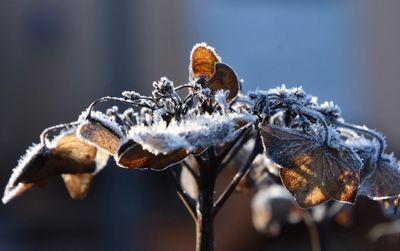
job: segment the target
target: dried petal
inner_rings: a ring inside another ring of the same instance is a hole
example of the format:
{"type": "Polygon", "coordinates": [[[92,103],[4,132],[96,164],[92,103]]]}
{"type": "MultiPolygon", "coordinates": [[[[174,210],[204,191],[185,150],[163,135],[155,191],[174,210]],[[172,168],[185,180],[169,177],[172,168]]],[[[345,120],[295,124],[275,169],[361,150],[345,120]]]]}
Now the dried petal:
{"type": "Polygon", "coordinates": [[[267,156],[278,164],[282,166],[280,173],[282,181],[286,187],[292,194],[301,207],[307,208],[320,204],[333,198],[340,201],[349,202],[354,202],[360,177],[359,172],[362,164],[359,158],[351,149],[344,146],[331,146],[324,143],[320,135],[310,135],[303,132],[274,126],[263,127],[261,131],[267,156]]]}
{"type": "Polygon", "coordinates": [[[132,140],[130,140],[125,143],[121,145],[118,151],[117,157],[117,164],[123,167],[134,169],[143,169],[162,170],[183,160],[188,155],[185,149],[179,149],[165,155],[161,154],[156,155],[148,151],[143,149],[141,145],[136,143],[132,140]]]}
{"type": "Polygon", "coordinates": [[[191,53],[190,73],[195,77],[205,77],[206,79],[210,79],[214,72],[214,65],[218,62],[220,62],[220,58],[215,52],[213,48],[208,46],[204,43],[202,43],[194,46],[191,53]]]}
{"type": "Polygon", "coordinates": [[[82,123],[78,130],[81,137],[90,143],[94,145],[103,149],[112,155],[114,155],[116,152],[122,138],[122,133],[116,130],[115,127],[112,127],[102,121],[93,118],[83,123],[82,123]]]}
{"type": "Polygon", "coordinates": [[[88,192],[90,185],[91,182],[93,178],[93,174],[89,173],[83,173],[79,174],[61,174],[67,189],[72,199],[81,199],[85,198],[88,192]]]}
{"type": "Polygon", "coordinates": [[[376,164],[373,160],[367,161],[362,172],[361,180],[362,180],[359,192],[360,195],[363,195],[375,200],[380,200],[385,199],[394,198],[400,195],[400,167],[399,167],[396,159],[392,156],[385,154],[383,154],[376,164]]]}
{"type": "Polygon", "coordinates": [[[232,68],[231,68],[227,65],[223,63],[216,63],[214,73],[210,79],[206,82],[205,87],[207,87],[213,91],[214,93],[219,90],[229,90],[229,94],[227,98],[228,102],[232,101],[237,95],[240,89],[240,85],[236,74],[232,68]]]}
{"type": "Polygon", "coordinates": [[[13,171],[13,173],[6,187],[2,203],[6,203],[25,191],[34,184],[41,185],[45,184],[50,177],[63,174],[71,174],[92,173],[102,168],[106,162],[104,158],[99,158],[97,148],[86,143],[76,136],[76,128],[63,132],[47,145],[39,144],[30,149],[26,155],[20,160],[18,165],[13,171]]]}

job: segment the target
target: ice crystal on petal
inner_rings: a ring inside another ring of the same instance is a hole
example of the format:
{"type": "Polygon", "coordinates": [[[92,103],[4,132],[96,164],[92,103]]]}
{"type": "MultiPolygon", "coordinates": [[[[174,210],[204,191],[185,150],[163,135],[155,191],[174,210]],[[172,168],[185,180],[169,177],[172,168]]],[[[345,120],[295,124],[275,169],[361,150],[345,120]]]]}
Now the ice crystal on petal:
{"type": "Polygon", "coordinates": [[[141,125],[132,127],[129,133],[129,138],[142,145],[143,148],[155,154],[161,153],[166,154],[178,149],[183,148],[189,151],[193,151],[200,147],[207,147],[211,145],[218,145],[232,140],[236,135],[238,127],[238,123],[250,123],[255,121],[255,117],[248,114],[230,114],[226,115],[214,114],[202,114],[204,115],[190,116],[181,121],[172,120],[168,125],[165,121],[149,126],[143,126],[141,125]]]}

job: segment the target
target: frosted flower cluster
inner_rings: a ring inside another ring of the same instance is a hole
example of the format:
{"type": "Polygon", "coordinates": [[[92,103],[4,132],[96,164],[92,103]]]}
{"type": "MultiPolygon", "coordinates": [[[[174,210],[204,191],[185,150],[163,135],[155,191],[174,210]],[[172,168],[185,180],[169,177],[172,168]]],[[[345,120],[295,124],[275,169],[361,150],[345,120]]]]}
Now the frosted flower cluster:
{"type": "Polygon", "coordinates": [[[202,43],[196,45],[191,52],[188,83],[177,85],[166,77],[152,83],[154,90],[148,96],[132,91],[124,91],[120,97],[104,97],[95,101],[73,122],[49,128],[42,133],[40,143],[30,147],[14,169],[4,194],[3,203],[8,202],[35,184],[41,185],[54,176],[62,176],[72,198],[82,198],[86,196],[92,177],[102,169],[109,158],[113,159],[118,166],[136,170],[155,170],[162,171],[180,168],[182,192],[198,203],[199,190],[198,179],[200,166],[212,155],[217,166],[216,177],[227,165],[238,172],[231,183],[238,191],[248,186],[261,189],[253,203],[255,212],[263,217],[261,221],[255,216],[255,223],[259,229],[263,229],[261,222],[267,224],[268,231],[276,233],[279,227],[276,220],[271,220],[266,211],[276,210],[270,201],[279,200],[289,207],[311,208],[332,200],[353,204],[360,195],[374,200],[389,201],[394,208],[398,205],[400,190],[400,169],[395,155],[386,153],[386,141],[382,134],[369,128],[348,123],[341,115],[341,109],[332,102],[319,103],[317,98],[306,93],[301,87],[289,88],[283,86],[267,90],[259,90],[243,93],[241,83],[235,71],[221,60],[213,48],[202,43]],[[129,105],[128,109],[120,111],[118,106],[112,106],[104,112],[96,109],[96,105],[102,102],[115,102],[129,105]]]}

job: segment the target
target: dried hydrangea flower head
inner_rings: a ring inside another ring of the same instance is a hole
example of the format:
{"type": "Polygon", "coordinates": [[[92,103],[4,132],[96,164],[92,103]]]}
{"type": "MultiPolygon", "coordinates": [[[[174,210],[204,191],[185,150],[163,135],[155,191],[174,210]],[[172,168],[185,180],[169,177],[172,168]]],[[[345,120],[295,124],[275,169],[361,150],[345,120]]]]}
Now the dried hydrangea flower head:
{"type": "MultiPolygon", "coordinates": [[[[197,224],[197,250],[214,250],[212,222],[220,209],[233,192],[248,187],[258,187],[266,177],[273,183],[274,191],[277,185],[293,197],[289,204],[306,208],[313,207],[331,200],[354,203],[358,195],[377,200],[388,200],[397,205],[400,192],[400,171],[398,163],[394,156],[385,153],[386,143],[381,134],[368,128],[346,123],[342,117],[340,108],[331,102],[319,104],[316,97],[306,94],[302,88],[287,88],[283,86],[267,90],[258,90],[243,94],[237,73],[220,59],[214,49],[203,43],[194,45],[190,55],[188,83],[176,85],[166,77],[154,82],[151,95],[146,96],[133,91],[123,91],[121,97],[103,97],[93,102],[71,127],[67,124],[59,126],[63,131],[50,142],[44,136],[55,128],[50,128],[43,133],[41,143],[31,148],[15,169],[6,188],[3,203],[7,202],[27,189],[33,184],[43,184],[50,176],[62,175],[72,198],[82,198],[86,194],[88,185],[93,175],[105,165],[105,161],[110,155],[118,166],[135,170],[154,170],[167,172],[174,182],[179,196],[197,224]],[[215,187],[218,176],[225,167],[229,167],[236,172],[226,189],[216,198],[215,187]],[[104,113],[95,109],[97,104],[103,102],[123,103],[131,107],[120,113],[118,106],[112,106],[104,113]]],[[[275,197],[268,195],[264,200],[272,201],[275,197]]]]}

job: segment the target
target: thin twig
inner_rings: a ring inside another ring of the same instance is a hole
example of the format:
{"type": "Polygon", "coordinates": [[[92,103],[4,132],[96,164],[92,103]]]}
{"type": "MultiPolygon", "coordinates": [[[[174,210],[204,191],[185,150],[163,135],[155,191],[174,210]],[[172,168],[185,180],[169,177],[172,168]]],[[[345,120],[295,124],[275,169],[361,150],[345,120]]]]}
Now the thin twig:
{"type": "Polygon", "coordinates": [[[61,124],[49,127],[42,131],[41,136],[40,134],[40,139],[42,144],[45,145],[46,141],[47,134],[51,132],[52,131],[59,129],[63,129],[68,127],[70,126],[74,126],[79,125],[80,121],[74,121],[69,123],[61,124]]]}
{"type": "Polygon", "coordinates": [[[310,237],[311,246],[311,250],[314,251],[321,251],[321,245],[319,236],[318,229],[313,219],[310,214],[307,210],[300,210],[300,213],[304,221],[304,222],[308,229],[310,237]]]}
{"type": "Polygon", "coordinates": [[[242,129],[241,130],[235,139],[224,149],[223,150],[219,155],[218,153],[218,157],[222,160],[224,159],[226,155],[230,152],[233,147],[239,144],[243,139],[244,134],[248,132],[249,131],[248,128],[250,127],[246,127],[242,129]]]}
{"type": "MultiPolygon", "coordinates": [[[[95,108],[93,107],[99,103],[110,101],[119,102],[134,105],[140,107],[145,107],[151,109],[153,109],[153,107],[143,104],[131,100],[127,100],[126,98],[113,97],[108,96],[100,98],[99,99],[91,103],[87,109],[87,112],[86,119],[90,119],[91,117],[91,111],[95,108]]],[[[158,104],[155,101],[156,105],[158,104]]]]}
{"type": "Polygon", "coordinates": [[[171,178],[173,181],[176,187],[176,191],[179,197],[191,215],[194,220],[196,221],[197,219],[195,206],[191,199],[184,191],[180,183],[175,174],[170,167],[169,169],[168,167],[168,173],[171,178]]]}
{"type": "Polygon", "coordinates": [[[252,151],[244,164],[239,170],[233,178],[231,182],[225,190],[214,204],[214,215],[216,215],[233,192],[240,181],[249,169],[251,165],[255,158],[262,150],[261,138],[260,135],[257,135],[255,144],[252,151]]]}
{"type": "Polygon", "coordinates": [[[217,174],[219,174],[231,161],[237,154],[239,151],[243,149],[243,145],[251,138],[250,134],[246,134],[244,133],[248,132],[247,127],[246,129],[242,129],[244,130],[234,142],[233,142],[220,154],[218,159],[219,165],[217,169],[217,174]],[[229,153],[229,156],[226,155],[229,153]]]}

